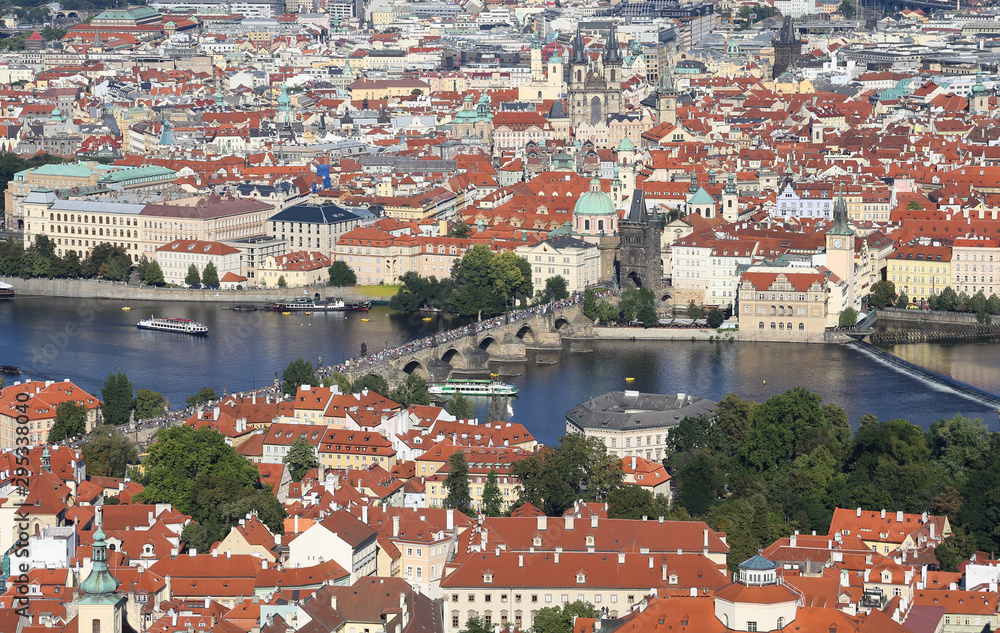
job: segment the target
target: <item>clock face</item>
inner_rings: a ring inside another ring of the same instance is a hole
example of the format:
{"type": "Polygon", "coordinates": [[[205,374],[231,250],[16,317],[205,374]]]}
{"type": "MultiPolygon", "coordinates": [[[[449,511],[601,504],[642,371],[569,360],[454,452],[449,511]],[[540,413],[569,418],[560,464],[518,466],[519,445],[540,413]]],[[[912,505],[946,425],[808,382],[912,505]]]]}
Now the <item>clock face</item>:
{"type": "Polygon", "coordinates": [[[842,240],[837,239],[833,241],[834,248],[842,248],[843,244],[842,240]]]}

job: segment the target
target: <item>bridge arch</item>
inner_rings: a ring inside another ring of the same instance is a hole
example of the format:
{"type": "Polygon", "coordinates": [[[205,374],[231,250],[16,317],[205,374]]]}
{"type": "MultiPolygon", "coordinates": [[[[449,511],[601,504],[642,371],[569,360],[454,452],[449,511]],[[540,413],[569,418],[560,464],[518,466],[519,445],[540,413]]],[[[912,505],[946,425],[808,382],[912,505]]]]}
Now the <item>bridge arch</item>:
{"type": "Polygon", "coordinates": [[[408,362],[403,368],[403,372],[407,374],[415,374],[425,379],[429,378],[429,375],[426,369],[419,360],[414,359],[408,362]]]}
{"type": "Polygon", "coordinates": [[[461,351],[454,347],[451,347],[445,351],[441,358],[441,360],[449,364],[453,364],[453,360],[457,358],[459,363],[464,366],[466,363],[465,355],[461,351]]]}
{"type": "Polygon", "coordinates": [[[500,344],[494,336],[490,335],[483,338],[479,343],[477,347],[481,350],[489,353],[492,349],[496,351],[496,348],[499,348],[500,344]]]}
{"type": "Polygon", "coordinates": [[[519,328],[516,334],[516,337],[521,340],[524,344],[529,345],[535,344],[536,340],[536,336],[534,330],[528,325],[524,325],[519,328]]]}
{"type": "Polygon", "coordinates": [[[558,316],[554,322],[554,326],[557,331],[561,331],[565,328],[566,329],[571,329],[572,326],[567,318],[562,316],[558,316]]]}

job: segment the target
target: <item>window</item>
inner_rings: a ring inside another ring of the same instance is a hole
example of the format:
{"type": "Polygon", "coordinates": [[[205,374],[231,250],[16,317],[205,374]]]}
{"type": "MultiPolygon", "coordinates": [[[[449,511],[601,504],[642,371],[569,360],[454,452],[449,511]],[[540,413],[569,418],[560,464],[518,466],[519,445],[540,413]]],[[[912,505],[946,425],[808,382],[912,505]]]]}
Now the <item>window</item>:
{"type": "Polygon", "coordinates": [[[453,612],[452,615],[452,628],[458,628],[459,626],[459,616],[458,612],[453,612]]]}
{"type": "Polygon", "coordinates": [[[745,629],[749,632],[755,632],[758,630],[757,627],[757,623],[754,621],[748,621],[747,624],[747,629],[745,629]]]}
{"type": "Polygon", "coordinates": [[[471,602],[475,602],[475,594],[471,593],[469,594],[468,595],[468,601],[471,602]]]}
{"type": "Polygon", "coordinates": [[[532,594],[531,597],[531,602],[533,603],[537,603],[538,601],[538,595],[536,594],[532,594]]]}

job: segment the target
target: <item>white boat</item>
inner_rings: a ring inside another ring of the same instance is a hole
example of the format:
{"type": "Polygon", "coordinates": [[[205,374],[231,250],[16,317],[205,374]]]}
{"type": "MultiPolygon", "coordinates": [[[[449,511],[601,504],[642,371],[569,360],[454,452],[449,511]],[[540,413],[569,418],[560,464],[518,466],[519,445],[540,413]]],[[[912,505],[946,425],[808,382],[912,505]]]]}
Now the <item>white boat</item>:
{"type": "Polygon", "coordinates": [[[428,393],[439,395],[452,395],[456,394],[469,395],[481,395],[490,396],[495,395],[516,396],[518,392],[517,387],[497,381],[469,379],[470,380],[449,380],[444,383],[428,386],[428,393]]]}
{"type": "Polygon", "coordinates": [[[171,317],[157,318],[152,316],[148,319],[140,320],[136,326],[140,329],[146,329],[175,332],[196,335],[204,335],[208,333],[208,328],[203,324],[191,319],[175,318],[171,317]]]}

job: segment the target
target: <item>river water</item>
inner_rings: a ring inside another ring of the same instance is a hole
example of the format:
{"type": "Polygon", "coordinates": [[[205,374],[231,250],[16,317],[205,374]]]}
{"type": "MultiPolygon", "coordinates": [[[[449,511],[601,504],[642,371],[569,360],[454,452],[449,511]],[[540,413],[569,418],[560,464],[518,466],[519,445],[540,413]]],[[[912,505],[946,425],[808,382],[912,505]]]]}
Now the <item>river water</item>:
{"type": "MultiPolygon", "coordinates": [[[[0,364],[21,366],[24,378],[52,380],[67,378],[97,395],[109,372],[124,371],[136,387],[160,391],[175,405],[207,385],[220,393],[269,385],[290,361],[300,357],[329,365],[359,353],[362,342],[372,351],[427,335],[456,323],[436,314],[428,321],[376,307],[369,313],[324,313],[283,315],[271,312],[235,313],[221,304],[174,302],[129,302],[130,311],[122,311],[122,301],[29,297],[0,301],[0,364]],[[211,328],[207,337],[137,330],[135,322],[150,315],[194,318],[211,328]]],[[[717,399],[732,391],[758,401],[795,386],[805,386],[846,409],[854,426],[863,413],[874,413],[882,419],[903,417],[924,425],[958,412],[985,420],[994,431],[999,429],[997,410],[942,383],[895,367],[852,346],[761,343],[592,341],[563,348],[562,352],[530,354],[527,362],[503,364],[502,370],[521,391],[512,402],[513,420],[524,424],[541,442],[554,442],[565,432],[564,412],[589,397],[622,388],[669,393],[683,393],[717,399]]],[[[995,344],[954,345],[903,345],[889,349],[901,358],[992,393],[1000,393],[1000,348],[995,344]]],[[[477,409],[485,414],[486,403],[478,402],[477,409]]]]}

